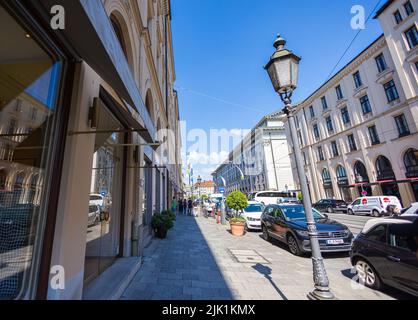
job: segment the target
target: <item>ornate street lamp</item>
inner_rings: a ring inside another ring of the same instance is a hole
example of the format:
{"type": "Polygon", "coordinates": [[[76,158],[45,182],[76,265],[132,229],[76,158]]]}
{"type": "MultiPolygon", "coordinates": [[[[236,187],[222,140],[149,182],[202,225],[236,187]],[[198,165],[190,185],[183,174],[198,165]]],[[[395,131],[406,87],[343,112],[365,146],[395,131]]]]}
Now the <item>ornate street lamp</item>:
{"type": "Polygon", "coordinates": [[[311,200],[306,177],[304,173],[304,168],[302,160],[302,154],[297,136],[295,119],[293,113],[294,109],[291,103],[291,98],[294,90],[297,88],[299,63],[301,58],[285,48],[286,40],[279,35],[274,43],[276,50],[265,67],[268,73],[275,90],[280,96],[285,105],[283,111],[287,116],[291,133],[291,142],[293,146],[294,154],[298,171],[299,179],[303,196],[303,202],[307,223],[312,253],[313,273],[315,291],[308,294],[309,298],[315,300],[325,300],[334,299],[334,295],[330,291],[328,279],[319,245],[318,234],[313,214],[311,200]]]}

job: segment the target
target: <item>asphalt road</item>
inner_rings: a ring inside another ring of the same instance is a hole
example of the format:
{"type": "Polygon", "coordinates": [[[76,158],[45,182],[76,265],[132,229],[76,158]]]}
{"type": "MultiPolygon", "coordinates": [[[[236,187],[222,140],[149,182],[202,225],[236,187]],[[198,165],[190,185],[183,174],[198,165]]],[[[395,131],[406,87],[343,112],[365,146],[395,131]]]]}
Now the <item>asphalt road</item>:
{"type": "Polygon", "coordinates": [[[332,214],[328,214],[328,216],[332,219],[337,221],[347,226],[351,231],[354,235],[356,235],[361,232],[361,231],[365,224],[368,220],[373,219],[373,217],[367,216],[361,216],[349,215],[341,213],[334,213],[332,214]]]}

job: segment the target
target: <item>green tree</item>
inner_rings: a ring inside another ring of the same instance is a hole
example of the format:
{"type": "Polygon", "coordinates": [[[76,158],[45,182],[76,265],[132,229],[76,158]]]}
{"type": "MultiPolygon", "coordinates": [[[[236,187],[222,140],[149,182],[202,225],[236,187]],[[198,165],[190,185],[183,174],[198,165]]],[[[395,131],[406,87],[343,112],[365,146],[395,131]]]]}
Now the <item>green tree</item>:
{"type": "Polygon", "coordinates": [[[234,210],[233,217],[232,215],[231,222],[245,222],[245,220],[241,215],[241,211],[246,208],[247,208],[248,204],[248,200],[247,198],[242,192],[238,191],[233,191],[235,192],[230,193],[226,199],[226,203],[229,208],[234,210]]]}

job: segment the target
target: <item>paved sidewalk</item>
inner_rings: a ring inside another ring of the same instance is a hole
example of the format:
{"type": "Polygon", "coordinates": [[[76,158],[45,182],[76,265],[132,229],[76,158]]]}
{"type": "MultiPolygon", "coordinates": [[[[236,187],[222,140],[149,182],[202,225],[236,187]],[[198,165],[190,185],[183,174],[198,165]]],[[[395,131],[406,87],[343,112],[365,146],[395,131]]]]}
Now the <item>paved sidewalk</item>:
{"type": "MultiPolygon", "coordinates": [[[[173,229],[165,240],[155,240],[145,252],[144,263],[121,299],[138,300],[243,300],[263,299],[268,300],[307,299],[306,294],[312,290],[312,267],[310,258],[292,256],[285,247],[278,243],[268,243],[261,238],[259,233],[248,233],[243,237],[234,237],[228,232],[228,227],[219,225],[211,218],[179,216],[173,229]]],[[[333,292],[340,299],[394,299],[386,294],[362,287],[358,288],[352,284],[350,270],[351,266],[347,255],[337,255],[326,256],[325,261],[333,292]]]]}

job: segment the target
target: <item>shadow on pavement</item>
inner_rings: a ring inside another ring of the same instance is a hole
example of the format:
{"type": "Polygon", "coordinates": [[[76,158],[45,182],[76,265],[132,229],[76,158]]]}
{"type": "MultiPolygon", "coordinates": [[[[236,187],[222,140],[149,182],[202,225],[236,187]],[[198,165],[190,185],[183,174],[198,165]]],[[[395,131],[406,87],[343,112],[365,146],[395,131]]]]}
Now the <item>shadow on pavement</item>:
{"type": "Polygon", "coordinates": [[[263,274],[266,279],[269,280],[269,281],[274,288],[281,297],[284,300],[288,300],[286,296],[283,293],[277,286],[274,282],[271,277],[272,269],[269,267],[258,263],[259,264],[257,264],[251,267],[261,274],[263,274]]]}
{"type": "Polygon", "coordinates": [[[149,251],[144,253],[144,264],[121,298],[127,300],[232,300],[234,297],[228,284],[222,273],[221,268],[217,263],[211,250],[194,217],[178,215],[173,229],[169,231],[167,238],[163,240],[154,240],[155,245],[151,246],[149,251]]]}
{"type": "MultiPolygon", "coordinates": [[[[385,287],[380,291],[383,293],[390,296],[395,299],[400,300],[418,300],[418,297],[416,297],[392,287],[387,286],[383,286],[385,287]]],[[[346,269],[341,271],[341,274],[351,280],[355,277],[356,277],[356,272],[354,268],[349,268],[351,269],[346,269]]]]}

